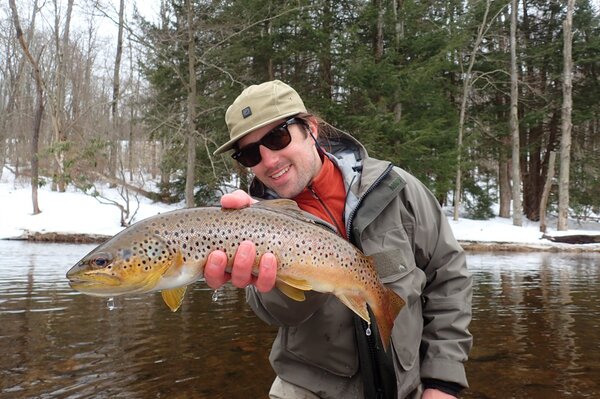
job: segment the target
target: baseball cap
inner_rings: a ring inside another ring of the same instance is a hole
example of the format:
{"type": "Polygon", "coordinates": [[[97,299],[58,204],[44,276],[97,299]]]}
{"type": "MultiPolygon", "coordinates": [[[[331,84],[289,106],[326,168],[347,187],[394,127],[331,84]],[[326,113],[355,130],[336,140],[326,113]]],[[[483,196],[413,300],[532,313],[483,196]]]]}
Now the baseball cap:
{"type": "Polygon", "coordinates": [[[303,102],[299,95],[293,88],[279,80],[274,80],[257,85],[250,86],[243,91],[229,107],[226,112],[225,119],[230,135],[230,140],[218,148],[213,154],[216,155],[232,149],[238,140],[257,129],[284,118],[294,115],[307,112],[303,102]]]}

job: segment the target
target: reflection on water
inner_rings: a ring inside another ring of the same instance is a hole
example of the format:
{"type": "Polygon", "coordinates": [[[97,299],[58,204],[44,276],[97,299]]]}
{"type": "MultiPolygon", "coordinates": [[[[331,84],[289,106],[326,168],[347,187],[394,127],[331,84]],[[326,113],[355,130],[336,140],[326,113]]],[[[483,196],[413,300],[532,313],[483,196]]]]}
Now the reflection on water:
{"type": "Polygon", "coordinates": [[[511,254],[497,255],[469,255],[469,263],[476,285],[474,296],[474,318],[471,329],[475,339],[474,349],[467,368],[472,388],[466,397],[473,398],[594,398],[600,396],[600,346],[597,341],[600,327],[600,256],[592,254],[511,254]]]}
{"type": "Polygon", "coordinates": [[[217,302],[210,300],[213,292],[201,283],[195,284],[188,294],[180,311],[173,313],[164,305],[159,294],[148,294],[137,297],[115,298],[113,311],[109,310],[106,299],[91,297],[79,294],[70,289],[64,276],[67,269],[94,246],[51,244],[37,244],[0,241],[0,352],[3,356],[0,368],[0,398],[143,398],[158,397],[181,398],[233,398],[264,397],[274,377],[268,361],[268,351],[276,330],[259,321],[245,303],[243,290],[222,289],[217,302]]]}
{"type": "MultiPolygon", "coordinates": [[[[3,356],[0,368],[0,398],[264,398],[274,376],[266,358],[276,330],[258,320],[245,303],[243,291],[230,288],[220,290],[217,302],[212,301],[213,292],[202,283],[194,284],[178,313],[171,313],[157,294],[115,298],[112,311],[106,300],[82,295],[70,289],[64,277],[66,270],[94,247],[86,245],[39,244],[0,241],[0,352],[3,356]]],[[[465,398],[583,398],[600,396],[600,346],[597,341],[600,324],[600,255],[506,254],[469,254],[469,264],[475,280],[473,333],[475,342],[471,360],[466,366],[472,388],[464,394],[465,398]]]]}

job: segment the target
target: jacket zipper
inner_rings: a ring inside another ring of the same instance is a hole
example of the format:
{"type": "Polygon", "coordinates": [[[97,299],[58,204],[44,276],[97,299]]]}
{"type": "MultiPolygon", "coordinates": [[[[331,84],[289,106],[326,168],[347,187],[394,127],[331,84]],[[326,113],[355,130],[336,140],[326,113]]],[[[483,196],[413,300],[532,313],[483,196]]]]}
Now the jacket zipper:
{"type": "Polygon", "coordinates": [[[333,223],[332,224],[336,227],[338,235],[342,236],[342,231],[343,231],[338,224],[336,219],[326,204],[313,188],[312,184],[311,184],[306,187],[310,190],[310,191],[315,199],[317,199],[333,223]]]}
{"type": "MultiPolygon", "coordinates": [[[[383,388],[380,384],[382,383],[381,373],[380,372],[376,354],[377,349],[376,338],[371,328],[370,324],[363,320],[361,322],[366,338],[369,355],[371,362],[373,375],[377,385],[376,388],[376,398],[383,398],[383,388]]],[[[393,167],[391,164],[390,164],[359,199],[356,205],[351,212],[347,222],[347,237],[352,238],[351,231],[354,218],[357,211],[366,196],[373,191],[378,184],[387,176],[393,167]]]]}
{"type": "Polygon", "coordinates": [[[365,197],[375,189],[375,188],[389,173],[393,167],[390,163],[382,173],[359,199],[356,205],[352,210],[349,216],[347,223],[347,227],[346,231],[348,237],[351,237],[351,231],[352,225],[356,212],[362,203],[365,197]]]}

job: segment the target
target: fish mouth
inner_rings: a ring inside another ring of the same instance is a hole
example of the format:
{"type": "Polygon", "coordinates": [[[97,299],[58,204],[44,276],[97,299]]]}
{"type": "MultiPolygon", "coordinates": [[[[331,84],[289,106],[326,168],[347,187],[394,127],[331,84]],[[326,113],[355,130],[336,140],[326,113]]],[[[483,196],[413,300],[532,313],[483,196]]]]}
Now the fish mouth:
{"type": "Polygon", "coordinates": [[[77,276],[68,276],[70,286],[74,289],[81,292],[98,295],[111,295],[110,289],[121,286],[121,282],[119,278],[115,276],[101,275],[79,275],[77,276]]]}

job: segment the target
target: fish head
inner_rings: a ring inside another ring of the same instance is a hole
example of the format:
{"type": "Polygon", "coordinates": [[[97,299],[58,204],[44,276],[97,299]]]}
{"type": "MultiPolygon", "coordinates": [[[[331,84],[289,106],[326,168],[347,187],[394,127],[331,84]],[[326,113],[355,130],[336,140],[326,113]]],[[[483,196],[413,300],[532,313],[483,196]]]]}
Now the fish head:
{"type": "Polygon", "coordinates": [[[131,232],[126,230],[109,240],[92,251],[83,258],[67,272],[67,277],[72,288],[85,294],[108,297],[132,293],[140,293],[152,291],[164,273],[172,266],[181,262],[181,255],[179,251],[169,248],[168,244],[160,237],[156,235],[131,232]]]}

